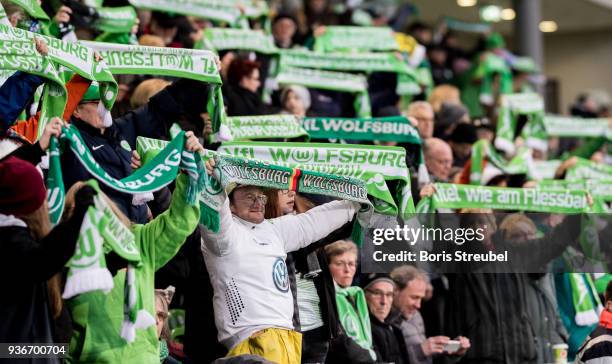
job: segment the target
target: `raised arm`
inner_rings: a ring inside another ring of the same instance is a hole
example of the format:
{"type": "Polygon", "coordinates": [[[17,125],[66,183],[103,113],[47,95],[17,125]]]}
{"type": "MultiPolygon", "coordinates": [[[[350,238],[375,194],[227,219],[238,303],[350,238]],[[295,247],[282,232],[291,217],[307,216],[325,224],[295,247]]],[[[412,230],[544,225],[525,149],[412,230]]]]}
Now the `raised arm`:
{"type": "Polygon", "coordinates": [[[140,229],[141,239],[141,248],[143,252],[148,255],[149,260],[154,262],[156,270],[165,265],[178,251],[187,238],[195,229],[199,220],[199,204],[192,206],[186,202],[187,190],[189,182],[186,174],[181,173],[177,178],[176,183],[176,187],[173,193],[171,203],[169,209],[155,218],[154,220],[144,225],[135,225],[135,229],[140,229]]]}
{"type": "Polygon", "coordinates": [[[229,199],[224,191],[221,195],[224,199],[219,213],[220,223],[219,232],[216,233],[211,231],[205,227],[202,229],[203,239],[202,246],[214,254],[218,256],[226,255],[230,251],[232,242],[236,241],[237,230],[236,230],[229,205],[229,199]]]}
{"type": "Polygon", "coordinates": [[[305,213],[294,215],[288,215],[269,221],[275,226],[283,240],[286,252],[291,252],[304,247],[325,237],[351,220],[358,209],[357,203],[346,201],[333,201],[314,208],[305,213]]]}

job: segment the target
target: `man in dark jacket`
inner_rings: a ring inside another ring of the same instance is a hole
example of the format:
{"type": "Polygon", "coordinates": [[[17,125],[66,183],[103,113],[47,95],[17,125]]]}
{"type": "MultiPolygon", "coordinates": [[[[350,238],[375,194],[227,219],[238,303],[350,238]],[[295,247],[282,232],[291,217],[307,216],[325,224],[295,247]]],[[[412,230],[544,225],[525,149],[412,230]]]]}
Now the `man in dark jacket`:
{"type": "MultiPolygon", "coordinates": [[[[83,140],[100,166],[114,178],[123,179],[132,173],[132,156],[137,136],[142,136],[159,139],[166,139],[170,125],[183,115],[198,115],[204,112],[208,93],[208,85],[195,81],[182,79],[175,82],[151,98],[147,104],[113,121],[108,126],[98,112],[99,90],[95,84],[89,88],[72,115],[71,122],[79,131],[83,140]]],[[[147,210],[145,205],[136,206],[132,204],[133,195],[116,191],[101,184],[102,190],[112,199],[131,221],[144,224],[147,220],[147,210]]],[[[66,190],[76,182],[93,178],[70,149],[66,149],[62,156],[62,171],[66,190]]]]}
{"type": "Polygon", "coordinates": [[[370,275],[363,281],[370,317],[373,343],[377,356],[378,361],[385,362],[392,362],[396,364],[408,364],[408,359],[407,351],[402,334],[401,329],[387,321],[393,303],[394,291],[396,287],[394,282],[386,275],[370,275]]]}
{"type": "Polygon", "coordinates": [[[612,281],[608,283],[605,293],[605,307],[600,316],[600,321],[598,327],[589,335],[580,349],[576,357],[576,363],[594,364],[601,363],[608,363],[612,362],[612,281]]]}

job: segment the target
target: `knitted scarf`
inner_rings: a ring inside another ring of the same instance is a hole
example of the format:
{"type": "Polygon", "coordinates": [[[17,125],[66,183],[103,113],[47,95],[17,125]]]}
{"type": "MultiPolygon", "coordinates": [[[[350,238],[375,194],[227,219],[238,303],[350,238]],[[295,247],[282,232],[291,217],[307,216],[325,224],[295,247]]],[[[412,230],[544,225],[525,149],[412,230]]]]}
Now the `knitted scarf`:
{"type": "Polygon", "coordinates": [[[495,151],[488,140],[482,139],[473,144],[471,156],[470,177],[470,184],[481,185],[482,181],[484,169],[484,161],[486,160],[491,163],[494,167],[506,174],[527,174],[532,167],[531,151],[527,148],[522,148],[513,159],[507,161],[495,151]]]}
{"type": "Polygon", "coordinates": [[[219,22],[224,22],[232,25],[237,24],[240,18],[240,10],[227,1],[211,0],[202,0],[198,1],[184,0],[129,0],[129,3],[136,8],[152,10],[175,14],[187,15],[219,22]]]}
{"type": "Polygon", "coordinates": [[[234,141],[246,140],[267,139],[297,139],[308,140],[309,136],[306,130],[301,127],[297,116],[286,114],[280,115],[245,116],[239,117],[227,117],[226,122],[234,141]]]}
{"type": "MultiPolygon", "coordinates": [[[[72,43],[30,32],[21,29],[9,27],[0,24],[0,40],[14,40],[33,41],[34,37],[39,37],[45,40],[49,49],[48,58],[55,64],[59,66],[55,69],[62,70],[65,74],[60,76],[67,79],[75,72],[87,79],[98,82],[100,91],[100,96],[99,113],[102,115],[105,122],[109,126],[112,121],[109,110],[111,109],[118,92],[118,87],[115,80],[103,61],[97,62],[94,56],[94,50],[77,43],[72,43]]],[[[51,115],[51,111],[47,108],[44,102],[39,121],[39,137],[52,116],[61,116],[61,112],[59,115],[51,115]]],[[[43,100],[50,96],[58,96],[62,93],[58,90],[56,86],[48,90],[43,96],[43,100]]]]}
{"type": "Polygon", "coordinates": [[[367,189],[363,182],[354,178],[281,166],[249,159],[230,157],[208,151],[208,156],[214,158],[216,162],[214,177],[208,175],[205,186],[200,196],[201,223],[216,233],[219,228],[219,218],[218,213],[223,203],[222,191],[231,189],[236,185],[248,185],[322,195],[361,203],[362,207],[358,214],[356,224],[353,229],[353,237],[359,243],[363,237],[361,227],[367,227],[372,210],[372,206],[367,197],[367,189]]]}
{"type": "Polygon", "coordinates": [[[218,151],[222,154],[233,156],[266,161],[278,165],[358,178],[366,183],[368,194],[374,198],[373,202],[376,212],[391,215],[398,215],[404,218],[410,217],[414,211],[414,207],[411,193],[409,172],[406,164],[405,149],[396,147],[308,143],[285,143],[281,144],[261,142],[231,142],[222,144],[218,151]],[[385,181],[398,180],[395,200],[385,181]]]}
{"type": "Polygon", "coordinates": [[[591,208],[587,203],[585,190],[569,190],[547,189],[489,187],[480,186],[435,183],[436,192],[432,196],[421,199],[417,207],[417,212],[425,213],[432,212],[439,208],[457,209],[466,208],[489,208],[493,209],[572,214],[587,212],[598,212],[596,205],[591,208]]]}
{"type": "Polygon", "coordinates": [[[369,314],[364,292],[360,287],[349,287],[343,288],[335,283],[336,295],[336,300],[339,318],[343,328],[347,335],[363,348],[368,351],[373,360],[376,360],[376,355],[372,347],[372,338],[369,314]]]}
{"type": "Polygon", "coordinates": [[[487,105],[491,105],[495,102],[493,94],[493,82],[496,75],[500,76],[499,91],[500,94],[510,94],[512,91],[512,74],[504,59],[489,52],[475,71],[474,78],[481,80],[480,97],[480,103],[487,105]]]}
{"type": "Polygon", "coordinates": [[[384,51],[392,51],[399,50],[398,44],[394,36],[393,30],[388,27],[372,27],[350,26],[327,26],[324,33],[315,39],[314,50],[316,52],[326,53],[338,51],[345,52],[384,51]]]}
{"type": "MultiPolygon", "coordinates": [[[[181,168],[189,174],[189,185],[187,197],[188,203],[196,204],[198,192],[204,184],[203,174],[204,167],[199,155],[184,150],[184,132],[180,132],[161,152],[131,175],[120,180],[111,176],[96,162],[88,148],[83,141],[78,130],[72,124],[63,130],[60,140],[66,143],[86,170],[99,181],[111,188],[121,192],[133,194],[153,192],[162,188],[173,181],[181,168]]],[[[61,182],[61,169],[55,158],[59,158],[60,149],[54,142],[50,147],[51,161],[49,171],[49,177],[51,182],[49,195],[54,197],[52,206],[50,198],[50,210],[59,212],[52,215],[52,222],[56,223],[61,216],[61,209],[57,210],[59,202],[63,203],[64,188],[61,182]]]]}
{"type": "Polygon", "coordinates": [[[529,133],[528,137],[533,138],[527,140],[527,145],[531,147],[535,147],[542,150],[547,150],[546,145],[542,145],[541,138],[535,139],[534,137],[539,137],[543,129],[544,104],[542,98],[537,94],[511,94],[511,95],[502,95],[495,142],[495,147],[509,154],[514,154],[515,151],[514,140],[516,136],[516,129],[519,115],[526,115],[529,119],[528,124],[531,124],[529,133]]]}
{"type": "Polygon", "coordinates": [[[364,76],[347,73],[291,67],[281,67],[279,72],[275,77],[275,82],[280,85],[301,85],[310,88],[321,89],[352,93],[356,94],[355,104],[354,105],[357,117],[366,118],[371,117],[370,101],[367,89],[367,81],[364,76]]]}
{"type": "Polygon", "coordinates": [[[391,72],[399,74],[406,75],[415,81],[418,77],[413,68],[408,65],[403,59],[398,59],[395,53],[388,52],[380,53],[372,53],[368,52],[360,53],[320,53],[297,49],[280,50],[280,63],[281,67],[295,67],[321,69],[336,71],[357,71],[369,73],[374,72],[391,72]]]}
{"type": "MultiPolygon", "coordinates": [[[[62,297],[66,300],[78,295],[98,290],[102,290],[106,295],[113,289],[114,283],[110,271],[106,268],[105,254],[112,251],[128,262],[126,276],[124,299],[124,318],[121,329],[121,336],[129,343],[134,342],[136,335],[136,329],[143,329],[155,324],[155,319],[145,310],[141,294],[135,278],[136,270],[142,263],[139,251],[132,233],[117,217],[99,194],[94,197],[95,205],[89,207],[83,221],[74,255],[67,265],[69,269],[65,288],[62,297]]],[[[101,193],[98,184],[93,180],[89,180],[88,184],[101,193]]]]}
{"type": "Polygon", "coordinates": [[[400,143],[405,143],[415,145],[419,148],[417,161],[418,165],[418,175],[419,183],[427,183],[430,179],[425,165],[421,147],[422,143],[417,130],[404,116],[397,116],[395,117],[371,118],[343,118],[307,117],[302,119],[302,125],[312,139],[335,139],[367,141],[394,141],[400,143]]]}
{"type": "Polygon", "coordinates": [[[214,135],[211,142],[229,140],[229,132],[225,124],[225,115],[222,95],[220,86],[222,82],[216,63],[217,56],[212,51],[177,48],[172,48],[126,45],[98,42],[81,41],[79,42],[99,52],[107,63],[110,71],[114,74],[145,74],[159,76],[168,76],[193,79],[215,85],[209,91],[207,103],[207,111],[211,118],[214,135]]]}
{"type": "Polygon", "coordinates": [[[275,45],[272,36],[259,31],[244,29],[214,28],[207,28],[204,33],[204,38],[201,44],[195,47],[202,47],[206,49],[217,51],[232,50],[243,50],[252,51],[264,54],[277,54],[279,50],[275,45]]]}
{"type": "Polygon", "coordinates": [[[100,7],[96,9],[98,13],[99,17],[94,24],[95,28],[100,31],[110,33],[130,33],[133,27],[136,22],[137,16],[135,9],[130,6],[124,6],[122,7],[100,7]]]}
{"type": "Polygon", "coordinates": [[[566,179],[570,180],[583,179],[594,179],[598,180],[603,179],[612,179],[612,166],[607,165],[594,162],[583,158],[579,158],[577,163],[571,168],[567,170],[566,179]]]}
{"type": "Polygon", "coordinates": [[[599,319],[599,315],[603,309],[590,274],[586,273],[568,273],[568,277],[570,281],[570,285],[572,290],[572,302],[576,312],[574,318],[577,325],[582,326],[589,326],[598,323],[599,319]]]}
{"type": "Polygon", "coordinates": [[[569,137],[604,137],[610,140],[612,133],[609,126],[609,120],[605,118],[593,119],[588,119],[576,117],[570,117],[554,115],[546,115],[543,120],[546,133],[548,136],[569,137]]]}

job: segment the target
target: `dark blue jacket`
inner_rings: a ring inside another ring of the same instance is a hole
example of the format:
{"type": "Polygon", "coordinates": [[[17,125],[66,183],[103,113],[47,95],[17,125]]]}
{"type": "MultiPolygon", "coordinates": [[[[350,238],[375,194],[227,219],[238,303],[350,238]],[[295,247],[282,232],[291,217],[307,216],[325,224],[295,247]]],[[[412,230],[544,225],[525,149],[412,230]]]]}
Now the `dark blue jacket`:
{"type": "Polygon", "coordinates": [[[37,88],[45,82],[44,78],[31,74],[17,71],[6,80],[0,87],[0,135],[4,135],[8,129],[17,119],[26,106],[31,100],[37,88]]]}
{"type": "MultiPolygon", "coordinates": [[[[167,139],[169,128],[183,114],[196,114],[205,110],[207,90],[207,85],[189,80],[178,80],[151,98],[147,104],[114,120],[112,125],[103,134],[97,129],[73,117],[71,122],[80,132],[83,140],[100,166],[114,178],[121,179],[128,176],[133,172],[130,165],[131,155],[131,150],[135,150],[137,136],[160,139],[167,139]]],[[[131,221],[138,223],[146,223],[147,214],[146,206],[132,206],[132,195],[116,191],[100,183],[102,189],[119,207],[131,221]]],[[[62,155],[62,170],[65,187],[67,191],[75,182],[93,178],[76,157],[70,149],[66,148],[62,155]]]]}

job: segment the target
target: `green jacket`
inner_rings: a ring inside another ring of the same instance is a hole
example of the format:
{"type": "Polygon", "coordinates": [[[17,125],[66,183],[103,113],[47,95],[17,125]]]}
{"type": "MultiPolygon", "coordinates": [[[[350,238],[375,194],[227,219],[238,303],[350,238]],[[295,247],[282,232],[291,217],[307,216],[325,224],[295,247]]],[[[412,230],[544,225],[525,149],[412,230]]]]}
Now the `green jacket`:
{"type": "MultiPolygon", "coordinates": [[[[68,362],[91,363],[159,363],[159,344],[155,325],[143,330],[137,330],[135,342],[128,344],[120,335],[124,311],[124,287],[126,270],[122,269],[114,276],[114,287],[108,295],[98,291],[82,294],[66,302],[71,315],[73,330],[70,345],[68,362]]],[[[186,239],[195,229],[199,220],[199,205],[191,206],[186,202],[186,192],[189,178],[184,174],[179,174],[169,209],[145,225],[136,224],[132,226],[136,243],[140,250],[143,265],[136,270],[136,278],[145,309],[156,318],[154,291],[154,272],[165,265],[177,252],[186,239]]]]}

